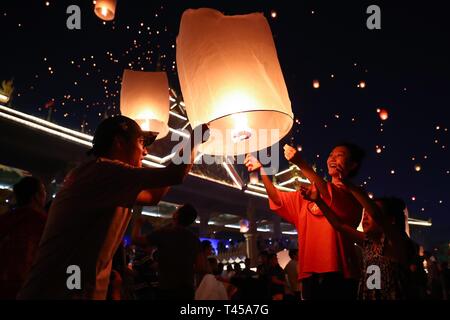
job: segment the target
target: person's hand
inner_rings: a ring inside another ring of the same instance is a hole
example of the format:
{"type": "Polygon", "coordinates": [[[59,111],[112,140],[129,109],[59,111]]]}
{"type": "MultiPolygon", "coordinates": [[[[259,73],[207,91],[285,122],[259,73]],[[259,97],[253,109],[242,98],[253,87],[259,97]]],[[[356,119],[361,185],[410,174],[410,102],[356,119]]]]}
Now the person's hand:
{"type": "Polygon", "coordinates": [[[300,192],[303,198],[308,201],[315,202],[319,201],[321,199],[320,194],[315,184],[314,183],[308,187],[302,185],[300,188],[300,192]]]}
{"type": "Polygon", "coordinates": [[[251,154],[247,154],[244,163],[250,173],[251,172],[256,171],[262,167],[261,163],[252,155],[251,154]]]}
{"type": "Polygon", "coordinates": [[[301,159],[301,157],[298,151],[294,148],[287,144],[285,144],[283,148],[284,150],[284,155],[287,160],[295,164],[299,162],[301,159]]]}

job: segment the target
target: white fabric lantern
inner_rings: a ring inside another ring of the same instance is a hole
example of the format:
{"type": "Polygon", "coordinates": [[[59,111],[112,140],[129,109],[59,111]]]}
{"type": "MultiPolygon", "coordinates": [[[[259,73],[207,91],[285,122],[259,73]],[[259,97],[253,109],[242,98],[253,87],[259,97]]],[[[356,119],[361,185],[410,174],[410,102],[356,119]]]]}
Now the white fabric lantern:
{"type": "Polygon", "coordinates": [[[161,139],[167,135],[169,131],[168,125],[169,113],[169,89],[167,76],[165,72],[150,72],[134,71],[125,69],[123,74],[121,90],[120,103],[121,114],[135,120],[141,127],[145,131],[159,132],[157,139],[161,139]]]}
{"type": "Polygon", "coordinates": [[[236,155],[261,150],[277,142],[288,133],[293,124],[293,115],[287,90],[277,56],[276,49],[267,20],[260,12],[246,15],[226,16],[215,10],[204,8],[200,9],[188,9],[183,14],[177,39],[177,63],[180,82],[187,113],[192,127],[209,122],[211,130],[210,140],[200,146],[202,153],[220,155],[236,155]],[[262,133],[260,129],[267,129],[262,133]]]}
{"type": "Polygon", "coordinates": [[[97,0],[95,4],[94,11],[97,16],[101,19],[106,21],[110,21],[114,19],[115,15],[116,4],[116,0],[97,0]]]}

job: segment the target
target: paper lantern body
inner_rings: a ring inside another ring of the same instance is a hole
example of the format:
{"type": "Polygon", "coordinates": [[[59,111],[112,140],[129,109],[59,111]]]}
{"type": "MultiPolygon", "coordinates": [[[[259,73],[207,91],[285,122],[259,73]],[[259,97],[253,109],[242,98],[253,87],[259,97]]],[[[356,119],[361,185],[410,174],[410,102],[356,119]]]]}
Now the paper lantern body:
{"type": "Polygon", "coordinates": [[[116,4],[116,0],[97,0],[94,9],[95,14],[101,19],[106,21],[110,21],[114,19],[115,15],[116,4]]]}
{"type": "Polygon", "coordinates": [[[183,14],[177,39],[177,62],[179,78],[188,117],[192,127],[209,122],[211,130],[211,139],[199,147],[203,153],[221,155],[236,155],[261,150],[277,142],[290,131],[293,123],[291,105],[268,22],[261,13],[233,16],[225,16],[215,9],[188,9],[183,14]],[[262,133],[258,129],[265,129],[269,132],[262,133]]]}
{"type": "Polygon", "coordinates": [[[169,89],[167,76],[165,72],[144,72],[140,71],[124,70],[122,81],[120,101],[120,107],[122,115],[132,118],[139,124],[144,131],[151,131],[159,133],[156,139],[161,139],[167,135],[169,131],[168,125],[169,113],[169,89]]]}

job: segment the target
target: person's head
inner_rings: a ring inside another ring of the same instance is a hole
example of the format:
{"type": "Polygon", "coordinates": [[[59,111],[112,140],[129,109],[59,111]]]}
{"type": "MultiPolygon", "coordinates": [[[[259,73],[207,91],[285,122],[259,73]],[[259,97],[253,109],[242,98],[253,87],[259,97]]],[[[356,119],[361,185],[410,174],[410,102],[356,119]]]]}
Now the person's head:
{"type": "Polygon", "coordinates": [[[138,124],[133,120],[124,116],[115,116],[103,120],[98,126],[95,132],[93,142],[93,148],[87,153],[99,157],[103,157],[115,160],[119,160],[130,165],[138,167],[142,167],[142,161],[147,153],[146,147],[152,144],[156,138],[157,134],[153,132],[142,131],[138,124]]]}
{"type": "Polygon", "coordinates": [[[34,206],[41,209],[44,209],[46,197],[46,192],[45,187],[41,181],[34,177],[28,176],[23,178],[17,183],[13,186],[13,190],[16,201],[17,207],[30,206],[34,206]]]}
{"type": "Polygon", "coordinates": [[[244,264],[245,262],[245,265],[246,269],[250,269],[251,265],[251,261],[250,258],[246,258],[244,264]]]}
{"type": "Polygon", "coordinates": [[[290,249],[289,252],[289,257],[293,260],[297,260],[298,258],[298,249],[290,249]]]}
{"type": "Polygon", "coordinates": [[[267,264],[268,262],[268,255],[269,255],[267,251],[265,250],[264,250],[260,252],[258,257],[260,264],[267,264]]]}
{"type": "Polygon", "coordinates": [[[268,256],[268,261],[271,267],[272,266],[277,266],[278,264],[278,259],[276,254],[274,253],[270,253],[268,256]]]}
{"type": "Polygon", "coordinates": [[[394,197],[385,197],[376,199],[376,202],[381,209],[384,215],[388,218],[390,223],[394,225],[400,232],[405,232],[406,227],[405,222],[405,211],[406,205],[404,201],[398,198],[394,197]]]}
{"type": "Polygon", "coordinates": [[[222,274],[224,269],[224,264],[221,262],[220,261],[217,265],[217,270],[218,274],[222,274]]]}
{"type": "Polygon", "coordinates": [[[343,170],[343,174],[342,178],[352,178],[356,176],[359,170],[363,160],[365,156],[365,151],[355,144],[345,142],[335,145],[328,157],[327,161],[328,173],[332,178],[339,178],[339,173],[336,169],[338,165],[342,166],[343,170]]]}
{"type": "MultiPolygon", "coordinates": [[[[406,206],[403,200],[397,198],[391,197],[387,197],[383,198],[378,198],[374,200],[377,205],[381,210],[381,212],[384,216],[391,224],[395,225],[397,229],[401,232],[405,232],[405,217],[404,210],[406,206]]],[[[382,229],[381,228],[366,211],[364,211],[362,224],[364,232],[369,233],[381,233],[382,229]]]]}
{"type": "Polygon", "coordinates": [[[177,209],[173,214],[173,219],[175,224],[180,225],[185,227],[189,226],[194,222],[197,217],[197,212],[195,208],[191,205],[189,204],[184,204],[184,205],[177,209]]]}
{"type": "Polygon", "coordinates": [[[213,255],[213,247],[210,241],[208,240],[203,240],[201,243],[201,251],[208,257],[213,255]]]}

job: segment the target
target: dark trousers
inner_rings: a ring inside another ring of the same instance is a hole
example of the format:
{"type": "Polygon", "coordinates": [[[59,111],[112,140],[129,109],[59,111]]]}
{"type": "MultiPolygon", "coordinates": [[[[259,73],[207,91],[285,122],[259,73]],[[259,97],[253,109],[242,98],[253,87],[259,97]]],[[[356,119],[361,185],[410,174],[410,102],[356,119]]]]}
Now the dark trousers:
{"type": "Polygon", "coordinates": [[[336,273],[332,273],[314,274],[308,278],[302,280],[302,296],[304,300],[356,300],[357,294],[358,281],[353,279],[344,279],[341,273],[336,273]]]}

